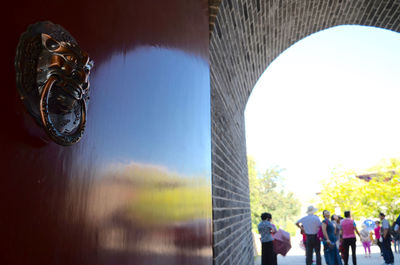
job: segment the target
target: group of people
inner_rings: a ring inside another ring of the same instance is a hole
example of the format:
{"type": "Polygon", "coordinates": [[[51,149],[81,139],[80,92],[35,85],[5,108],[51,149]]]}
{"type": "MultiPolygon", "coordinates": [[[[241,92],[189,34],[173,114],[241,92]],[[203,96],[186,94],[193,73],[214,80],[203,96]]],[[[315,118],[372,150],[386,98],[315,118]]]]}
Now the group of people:
{"type": "MultiPolygon", "coordinates": [[[[315,251],[316,259],[316,265],[321,265],[321,242],[322,242],[325,261],[327,265],[348,265],[350,247],[352,252],[352,264],[357,265],[356,248],[356,234],[359,237],[364,247],[366,257],[370,257],[371,238],[370,233],[364,224],[362,229],[359,233],[355,221],[352,219],[350,211],[344,211],[344,218],[336,215],[332,215],[326,210],[322,211],[323,221],[315,214],[318,210],[314,206],[309,206],[307,210],[307,215],[297,221],[296,224],[305,236],[306,260],[306,265],[313,265],[313,254],[315,251]]],[[[400,223],[400,215],[391,227],[383,212],[379,214],[380,222],[378,221],[374,232],[383,257],[386,264],[394,264],[394,258],[391,246],[392,238],[395,243],[395,252],[399,251],[400,239],[399,229],[400,223]]],[[[262,265],[277,265],[277,256],[274,252],[273,247],[273,234],[276,233],[276,227],[271,223],[272,215],[269,213],[264,213],[260,216],[262,220],[258,226],[259,233],[261,234],[262,250],[262,265]]]]}
{"type": "MultiPolygon", "coordinates": [[[[324,249],[324,256],[327,265],[348,265],[350,247],[352,252],[352,264],[357,265],[356,248],[356,234],[359,237],[364,247],[366,256],[370,258],[370,252],[371,241],[370,234],[365,225],[359,233],[355,222],[351,217],[351,211],[344,211],[344,218],[336,215],[330,216],[330,212],[326,210],[322,211],[323,221],[321,222],[318,216],[314,215],[317,209],[310,205],[307,211],[307,215],[296,222],[296,224],[306,236],[306,264],[311,265],[314,251],[316,255],[316,264],[321,265],[320,242],[322,241],[324,249]]],[[[384,212],[379,214],[382,225],[375,228],[375,232],[382,255],[386,264],[394,264],[394,258],[391,246],[392,237],[391,234],[391,228],[388,221],[385,218],[384,212]]],[[[394,232],[398,233],[398,228],[400,224],[400,215],[396,222],[399,225],[392,225],[392,235],[394,232]]]]}
{"type": "MultiPolygon", "coordinates": [[[[396,253],[400,253],[400,230],[398,229],[396,229],[396,222],[393,222],[391,227],[390,228],[390,233],[391,237],[394,247],[394,249],[396,253]]],[[[380,232],[381,228],[380,223],[379,221],[376,221],[376,226],[374,230],[375,237],[375,241],[381,250],[381,255],[383,255],[382,247],[382,243],[380,241],[381,236],[380,232]]],[[[374,241],[371,237],[371,242],[374,241]]]]}
{"type": "Polygon", "coordinates": [[[321,240],[323,243],[325,260],[327,265],[342,265],[342,261],[339,252],[340,238],[343,239],[342,245],[344,249],[344,257],[343,257],[345,265],[348,265],[349,249],[351,246],[353,257],[353,264],[356,264],[354,259],[355,249],[355,233],[359,234],[354,222],[350,217],[350,212],[346,211],[345,216],[346,218],[342,220],[336,215],[331,216],[329,211],[325,210],[322,213],[323,219],[322,223],[320,219],[316,214],[317,210],[314,206],[309,206],[307,210],[307,215],[296,222],[296,225],[301,229],[301,233],[305,235],[306,243],[305,241],[306,251],[306,264],[311,265],[313,262],[313,254],[315,251],[316,257],[316,265],[322,265],[320,252],[321,244],[321,240]]]}
{"type": "Polygon", "coordinates": [[[400,220],[400,215],[394,223],[390,227],[389,221],[384,217],[386,216],[381,212],[379,216],[381,220],[381,224],[378,220],[376,223],[376,226],[374,230],[377,245],[379,246],[382,255],[385,261],[385,264],[394,264],[394,258],[393,253],[391,247],[391,242],[394,242],[395,251],[397,252],[400,238],[399,230],[400,220]]]}

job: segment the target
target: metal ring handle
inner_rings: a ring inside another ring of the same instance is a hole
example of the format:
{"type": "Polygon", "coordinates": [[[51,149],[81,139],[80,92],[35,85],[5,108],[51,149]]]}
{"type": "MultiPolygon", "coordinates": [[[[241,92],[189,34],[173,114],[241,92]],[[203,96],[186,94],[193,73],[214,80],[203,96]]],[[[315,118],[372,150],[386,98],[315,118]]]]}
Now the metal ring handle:
{"type": "Polygon", "coordinates": [[[43,87],[40,99],[40,116],[46,132],[52,140],[61,145],[68,146],[74,144],[79,141],[82,136],[85,129],[86,121],[86,102],[82,99],[78,101],[81,108],[81,116],[80,123],[75,133],[71,134],[66,134],[61,132],[55,127],[50,118],[49,111],[49,95],[53,87],[57,80],[56,76],[51,76],[47,81],[43,87]]]}

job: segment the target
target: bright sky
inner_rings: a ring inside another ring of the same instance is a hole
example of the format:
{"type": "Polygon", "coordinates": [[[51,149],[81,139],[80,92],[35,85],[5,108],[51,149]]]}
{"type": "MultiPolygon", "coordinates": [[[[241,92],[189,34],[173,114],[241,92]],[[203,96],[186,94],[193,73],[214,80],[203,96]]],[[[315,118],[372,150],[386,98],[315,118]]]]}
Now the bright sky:
{"type": "Polygon", "coordinates": [[[400,34],[378,28],[355,26],[339,26],[312,35],[298,42],[281,54],[267,69],[257,83],[249,99],[245,113],[247,150],[248,154],[254,157],[259,171],[263,172],[266,168],[276,165],[286,169],[284,176],[287,189],[294,192],[306,204],[320,189],[320,180],[329,177],[333,168],[355,169],[360,171],[373,165],[383,158],[400,157],[400,151],[400,34]]]}

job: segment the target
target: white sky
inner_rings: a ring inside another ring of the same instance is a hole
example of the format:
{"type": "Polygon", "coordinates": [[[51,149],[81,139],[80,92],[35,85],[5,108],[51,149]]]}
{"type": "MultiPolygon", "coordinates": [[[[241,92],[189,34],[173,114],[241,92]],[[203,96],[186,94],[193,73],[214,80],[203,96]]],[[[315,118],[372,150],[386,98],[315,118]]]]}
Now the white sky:
{"type": "Polygon", "coordinates": [[[319,184],[322,179],[329,177],[332,169],[339,166],[343,168],[362,170],[376,164],[380,159],[400,156],[400,41],[400,34],[386,30],[369,27],[353,26],[339,26],[312,35],[298,42],[281,54],[267,69],[257,83],[249,99],[245,113],[247,150],[248,154],[254,157],[259,171],[263,172],[266,168],[276,165],[286,169],[284,176],[287,189],[294,192],[305,203],[320,189],[319,184]]]}

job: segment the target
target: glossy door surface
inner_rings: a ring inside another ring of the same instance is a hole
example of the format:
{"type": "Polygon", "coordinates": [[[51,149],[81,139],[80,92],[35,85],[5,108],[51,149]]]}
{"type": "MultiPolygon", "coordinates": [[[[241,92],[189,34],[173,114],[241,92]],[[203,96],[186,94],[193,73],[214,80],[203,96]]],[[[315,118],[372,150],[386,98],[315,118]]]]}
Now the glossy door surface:
{"type": "Polygon", "coordinates": [[[10,7],[2,11],[3,36],[7,36],[1,45],[3,54],[1,65],[3,81],[1,112],[3,119],[0,142],[1,156],[0,201],[1,205],[0,224],[0,264],[80,265],[101,264],[107,265],[142,264],[212,264],[211,229],[211,206],[210,95],[208,53],[208,24],[207,1],[201,0],[146,0],[32,1],[24,0],[7,3],[10,7]],[[63,147],[52,142],[26,112],[15,87],[14,56],[19,37],[31,23],[49,20],[66,28],[94,61],[95,65],[90,77],[91,87],[85,134],[80,142],[70,147],[63,147]]]}

